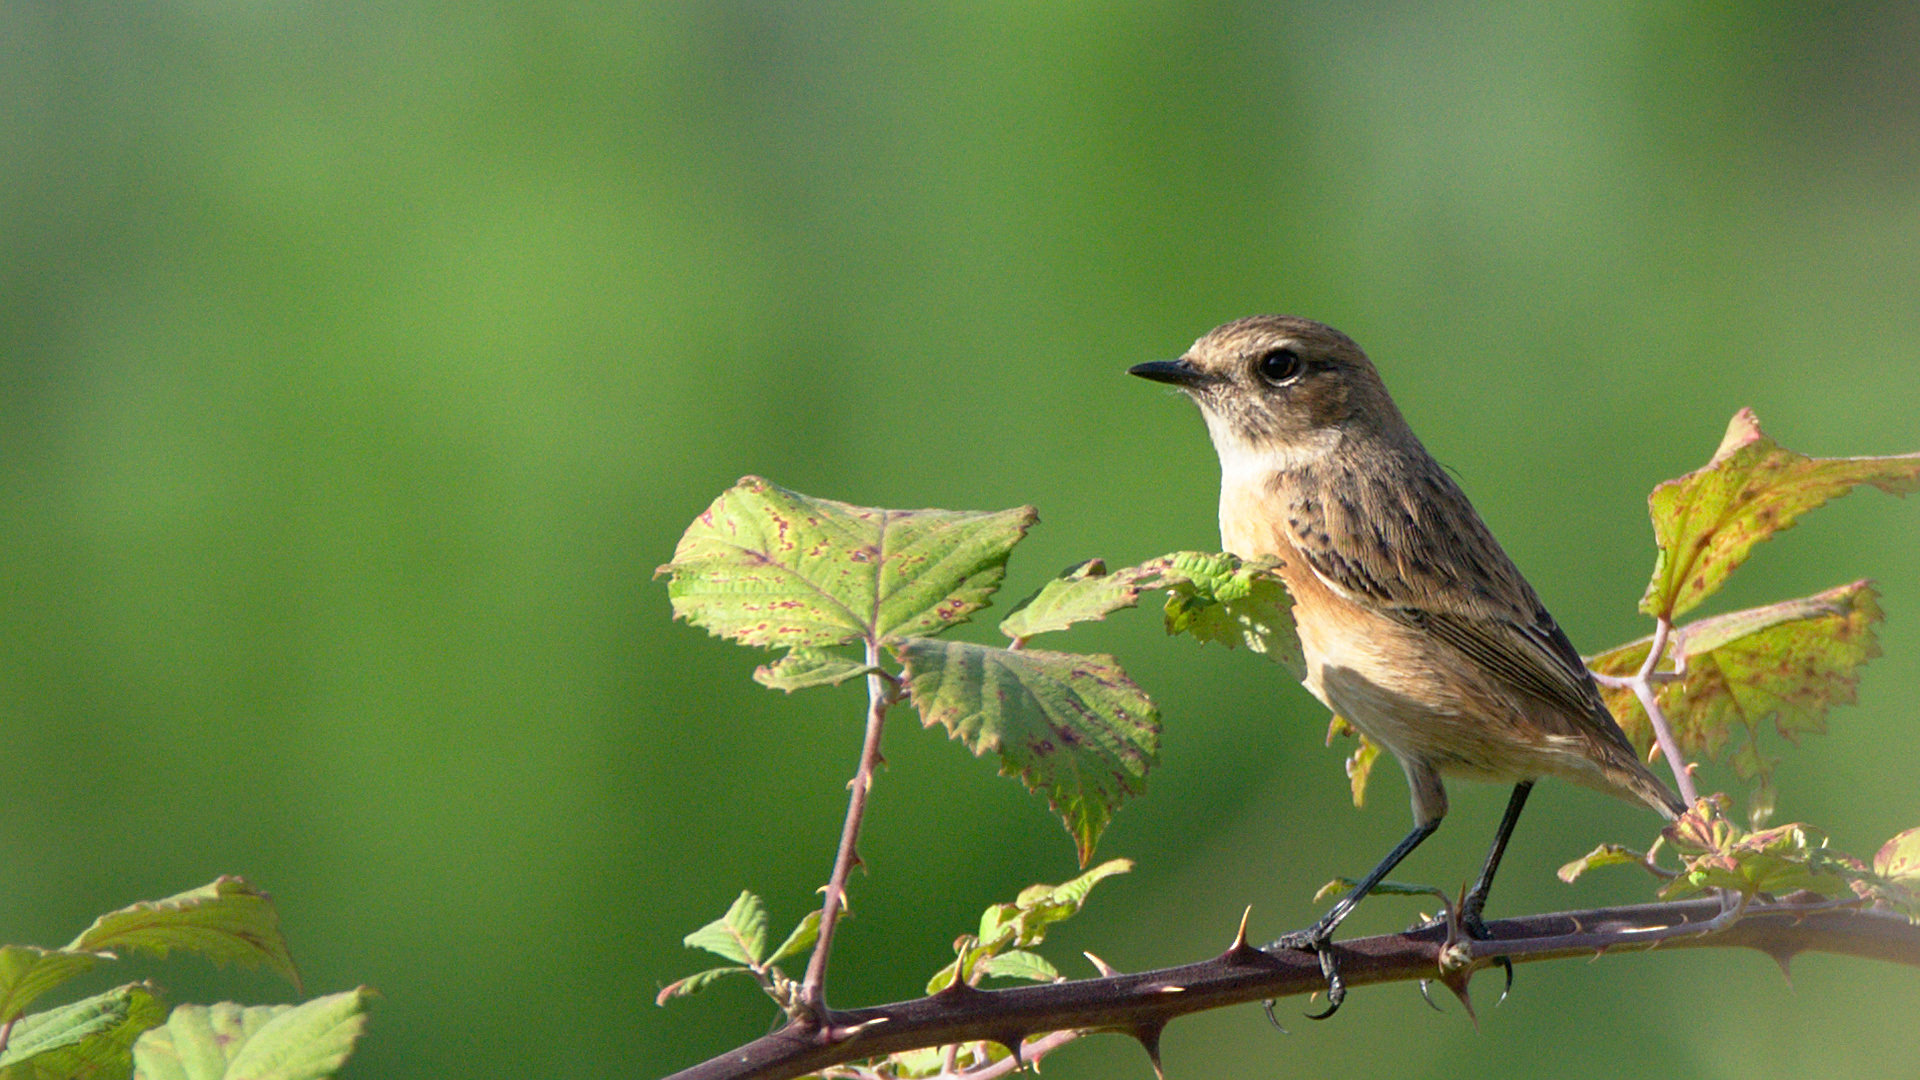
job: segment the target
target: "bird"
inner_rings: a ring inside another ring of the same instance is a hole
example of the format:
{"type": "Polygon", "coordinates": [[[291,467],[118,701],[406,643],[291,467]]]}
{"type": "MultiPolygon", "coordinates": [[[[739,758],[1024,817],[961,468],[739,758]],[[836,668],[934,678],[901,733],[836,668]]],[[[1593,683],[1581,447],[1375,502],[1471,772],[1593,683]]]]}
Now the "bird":
{"type": "Polygon", "coordinates": [[[1200,409],[1221,466],[1219,521],[1223,549],[1242,558],[1273,557],[1289,594],[1307,674],[1302,684],[1322,703],[1399,760],[1410,790],[1413,828],[1395,848],[1315,923],[1266,947],[1316,952],[1329,985],[1325,1018],[1339,1008],[1345,989],[1328,943],[1335,929],[1390,871],[1437,829],[1449,806],[1443,777],[1511,783],[1512,792],[1480,874],[1460,903],[1459,923],[1471,937],[1486,939],[1483,913],[1492,881],[1535,780],[1551,775],[1643,804],[1673,821],[1686,805],[1647,768],[1608,710],[1584,661],[1449,474],[1426,450],[1395,405],[1371,360],[1349,336],[1322,323],[1292,316],[1258,315],[1226,323],[1201,336],[1179,359],[1135,364],[1128,373],[1182,390],[1200,409]]]}

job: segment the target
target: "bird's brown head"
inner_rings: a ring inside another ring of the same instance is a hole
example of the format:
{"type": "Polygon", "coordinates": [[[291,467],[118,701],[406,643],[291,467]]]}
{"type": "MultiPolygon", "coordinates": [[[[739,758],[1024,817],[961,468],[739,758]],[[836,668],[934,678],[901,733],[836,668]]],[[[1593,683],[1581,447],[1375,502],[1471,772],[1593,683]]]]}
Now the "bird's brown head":
{"type": "Polygon", "coordinates": [[[1344,437],[1382,435],[1392,438],[1405,426],[1370,361],[1352,339],[1327,325],[1296,317],[1260,315],[1225,323],[1200,338],[1178,360],[1143,363],[1128,369],[1133,374],[1179,387],[1200,406],[1223,465],[1280,467],[1327,452],[1344,437]]]}

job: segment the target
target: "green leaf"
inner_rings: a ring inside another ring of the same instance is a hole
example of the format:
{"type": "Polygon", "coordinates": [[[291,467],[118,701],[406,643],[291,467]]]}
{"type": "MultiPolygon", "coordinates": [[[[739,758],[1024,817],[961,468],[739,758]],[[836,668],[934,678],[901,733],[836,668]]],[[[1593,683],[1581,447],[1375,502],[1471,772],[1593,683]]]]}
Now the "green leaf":
{"type": "Polygon", "coordinates": [[[821,913],[817,909],[810,912],[796,925],[787,938],[766,961],[769,966],[799,954],[811,948],[818,936],[821,913]]]}
{"type": "Polygon", "coordinates": [[[1109,573],[1101,559],[1090,559],[1065,571],[1018,605],[999,625],[1000,632],[1019,642],[1040,633],[1063,630],[1077,622],[1099,620],[1117,610],[1135,606],[1147,581],[1157,575],[1151,564],[1127,568],[1117,573],[1109,573]]]}
{"type": "Polygon", "coordinates": [[[975,754],[998,753],[1004,775],[1019,775],[1029,788],[1045,795],[1074,838],[1083,866],[1112,814],[1124,800],[1143,791],[1146,773],[1157,761],[1159,726],[1155,706],[1109,656],[1006,649],[917,638],[896,642],[890,647],[903,665],[910,696],[925,725],[941,724],[975,754]]]}
{"type": "Polygon", "coordinates": [[[128,1075],[132,1068],[131,1048],[141,1033],[163,1022],[166,1012],[148,983],[130,984],[54,1009],[21,1017],[13,1028],[4,1053],[0,1053],[0,1080],[64,1080],[71,1077],[128,1075]]]}
{"type": "MultiPolygon", "coordinates": [[[[1759,781],[1755,804],[1766,801],[1772,760],[1761,754],[1755,741],[1761,724],[1770,719],[1779,734],[1795,742],[1801,734],[1824,732],[1826,714],[1833,705],[1853,703],[1861,666],[1880,654],[1873,626],[1883,618],[1870,582],[1862,580],[1808,597],[1700,620],[1674,630],[1671,654],[1685,658],[1686,678],[1657,685],[1657,698],[1686,757],[1719,758],[1736,730],[1745,734],[1731,759],[1739,775],[1759,781]]],[[[1623,729],[1643,752],[1654,740],[1645,713],[1629,688],[1602,686],[1602,694],[1623,729]]],[[[1633,675],[1645,660],[1652,638],[1644,638],[1593,657],[1589,665],[1604,675],[1633,675]]]]}
{"type": "Polygon", "coordinates": [[[1640,610],[1653,616],[1678,616],[1713,594],[1759,543],[1794,524],[1798,516],[1867,482],[1897,496],[1920,490],[1920,454],[1879,457],[1816,459],[1785,449],[1763,434],[1751,409],[1736,413],[1718,450],[1705,467],[1657,486],[1648,498],[1659,557],[1640,610]]]}
{"type": "Polygon", "coordinates": [[[264,964],[299,987],[300,980],[278,927],[278,916],[269,897],[238,877],[224,876],[209,884],[159,901],[141,902],[102,916],[66,947],[71,950],[107,951],[139,948],[164,958],[173,948],[196,952],[222,964],[231,962],[249,966],[264,964]]]}
{"type": "Polygon", "coordinates": [[[1060,885],[1037,884],[1022,890],[1013,906],[1024,914],[1018,940],[1021,945],[1035,945],[1043,940],[1046,928],[1079,912],[1094,887],[1107,878],[1130,872],[1135,864],[1129,859],[1119,858],[1107,861],[1060,885]]]}
{"type": "Polygon", "coordinates": [[[750,891],[743,891],[724,916],[687,935],[682,941],[687,947],[702,949],[739,963],[758,967],[766,945],[768,917],[762,901],[750,891]]]}
{"type": "Polygon", "coordinates": [[[1010,947],[1030,948],[1043,942],[1049,927],[1079,912],[1093,888],[1103,879],[1130,871],[1134,864],[1128,859],[1112,859],[1060,885],[1036,884],[1022,890],[1014,902],[991,905],[982,914],[977,935],[963,935],[954,942],[957,959],[936,973],[927,985],[927,994],[937,993],[959,977],[974,983],[977,974],[993,974],[987,963],[1010,947]]]}
{"type": "Polygon", "coordinates": [[[737,974],[753,974],[750,968],[736,965],[713,968],[685,977],[667,985],[656,996],[656,1005],[663,1006],[673,997],[688,996],[701,990],[718,979],[737,974]]]}
{"type": "Polygon", "coordinates": [[[1617,844],[1600,844],[1585,856],[1564,865],[1557,871],[1557,876],[1564,882],[1571,883],[1588,871],[1596,868],[1619,865],[1644,865],[1646,855],[1617,844]]]}
{"type": "Polygon", "coordinates": [[[19,1016],[31,1002],[50,989],[90,970],[101,958],[112,959],[110,955],[78,950],[51,950],[34,946],[7,945],[0,948],[0,1024],[19,1016]]]}
{"type": "Polygon", "coordinates": [[[1063,977],[1052,964],[1036,953],[1016,949],[1004,952],[985,960],[979,970],[987,976],[1023,979],[1029,981],[1047,983],[1061,981],[1063,977]]]}
{"type": "Polygon", "coordinates": [[[1031,506],[996,512],[904,511],[861,507],[803,495],[749,475],[717,499],[685,532],[671,561],[655,573],[672,575],[668,586],[675,614],[714,633],[749,645],[817,648],[854,641],[939,633],[984,605],[1003,577],[1007,555],[1037,517],[1031,506]]]}
{"type": "Polygon", "coordinates": [[[1169,634],[1189,633],[1202,642],[1218,642],[1230,647],[1241,643],[1290,669],[1297,678],[1305,678],[1305,663],[1291,614],[1291,599],[1272,559],[1244,561],[1230,554],[1179,552],[1143,565],[1160,571],[1154,584],[1167,589],[1170,595],[1165,607],[1165,624],[1169,634]]]}
{"type": "Polygon", "coordinates": [[[815,649],[795,648],[771,665],[761,665],[751,674],[754,680],[768,687],[788,692],[809,687],[838,685],[850,679],[880,670],[860,661],[815,649]]]}
{"type": "Polygon", "coordinates": [[[176,1008],[166,1024],[144,1034],[134,1046],[135,1080],[315,1080],[332,1075],[344,1064],[364,1030],[371,991],[361,988],[314,999],[300,1005],[242,1007],[228,1002],[211,1006],[183,1005],[176,1008]]]}

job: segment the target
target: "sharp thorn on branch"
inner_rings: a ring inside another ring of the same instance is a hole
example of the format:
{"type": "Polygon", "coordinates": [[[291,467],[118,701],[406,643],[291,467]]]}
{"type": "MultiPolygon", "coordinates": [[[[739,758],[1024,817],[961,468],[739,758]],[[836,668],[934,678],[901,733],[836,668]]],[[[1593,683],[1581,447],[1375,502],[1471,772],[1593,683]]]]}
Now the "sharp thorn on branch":
{"type": "Polygon", "coordinates": [[[1132,1033],[1148,1055],[1156,1076],[1157,1080],[1165,1080],[1160,1049],[1160,1039],[1165,1024],[1154,1024],[1136,1027],[1132,1033]]]}

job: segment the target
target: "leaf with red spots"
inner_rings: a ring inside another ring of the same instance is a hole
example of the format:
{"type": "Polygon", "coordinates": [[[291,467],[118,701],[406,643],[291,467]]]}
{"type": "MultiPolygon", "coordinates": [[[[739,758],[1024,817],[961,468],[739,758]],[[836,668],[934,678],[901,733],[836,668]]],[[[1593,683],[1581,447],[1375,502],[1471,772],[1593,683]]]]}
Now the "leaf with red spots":
{"type": "Polygon", "coordinates": [[[1808,825],[1793,823],[1751,832],[1740,829],[1724,818],[1724,804],[1712,798],[1701,800],[1663,831],[1681,861],[1682,869],[1659,893],[1665,899],[1683,898],[1709,889],[1725,889],[1751,897],[1761,893],[1779,894],[1804,889],[1832,897],[1848,893],[1861,871],[1856,861],[1827,848],[1825,837],[1808,825]]]}
{"type": "Polygon", "coordinates": [[[1920,922],[1920,828],[1907,830],[1891,838],[1879,851],[1873,860],[1872,871],[1876,878],[1866,891],[1873,899],[1906,915],[1911,921],[1920,922]]]}
{"type": "Polygon", "coordinates": [[[1656,567],[1640,608],[1646,614],[1671,618],[1689,610],[1716,591],[1758,543],[1795,524],[1797,517],[1867,482],[1897,496],[1920,490],[1920,454],[1877,457],[1816,459],[1784,448],[1762,433],[1752,410],[1744,409],[1735,415],[1719,448],[1705,467],[1657,486],[1648,498],[1658,551],[1656,567]]]}
{"type": "MultiPolygon", "coordinates": [[[[1685,756],[1718,757],[1735,733],[1745,736],[1731,757],[1738,775],[1767,783],[1774,761],[1759,752],[1757,739],[1761,724],[1770,718],[1779,733],[1793,741],[1803,734],[1825,732],[1825,717],[1832,705],[1853,703],[1861,666],[1880,654],[1873,626],[1883,617],[1871,584],[1862,580],[1808,597],[1686,623],[1672,632],[1672,654],[1684,660],[1685,678],[1657,685],[1658,699],[1685,756]]],[[[1630,689],[1602,686],[1602,694],[1623,729],[1643,751],[1653,742],[1648,719],[1630,689]]],[[[1593,657],[1589,665],[1604,675],[1632,675],[1644,661],[1652,639],[1644,638],[1593,657]]]]}
{"type": "Polygon", "coordinates": [[[685,531],[672,560],[655,573],[672,575],[668,588],[676,615],[724,637],[756,646],[816,648],[860,640],[878,642],[897,637],[940,633],[986,604],[1002,579],[1008,554],[1037,518],[1031,506],[993,512],[877,509],[810,497],[750,476],[722,495],[685,531]]]}
{"type": "Polygon", "coordinates": [[[1110,656],[1007,649],[913,637],[892,644],[892,651],[905,667],[904,681],[925,725],[941,724],[975,754],[998,753],[1003,775],[1018,775],[1030,789],[1045,795],[1064,821],[1084,866],[1113,812],[1128,798],[1143,793],[1146,773],[1157,763],[1159,726],[1156,708],[1110,656]]]}

